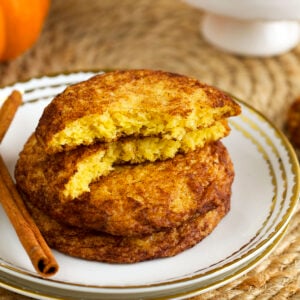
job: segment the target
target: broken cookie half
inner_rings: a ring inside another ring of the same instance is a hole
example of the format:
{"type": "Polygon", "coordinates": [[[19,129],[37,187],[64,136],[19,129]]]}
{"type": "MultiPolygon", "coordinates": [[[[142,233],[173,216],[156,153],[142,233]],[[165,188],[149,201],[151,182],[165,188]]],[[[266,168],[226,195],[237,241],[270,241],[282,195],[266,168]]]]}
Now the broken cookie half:
{"type": "Polygon", "coordinates": [[[213,87],[203,84],[195,79],[180,75],[161,71],[143,70],[129,70],[127,71],[116,71],[97,75],[86,81],[71,86],[54,98],[45,110],[36,129],[36,135],[48,154],[74,149],[80,145],[91,145],[97,142],[109,142],[116,141],[125,136],[144,137],[155,136],[163,139],[181,141],[189,132],[209,128],[222,119],[240,114],[240,106],[227,95],[213,87]]]}

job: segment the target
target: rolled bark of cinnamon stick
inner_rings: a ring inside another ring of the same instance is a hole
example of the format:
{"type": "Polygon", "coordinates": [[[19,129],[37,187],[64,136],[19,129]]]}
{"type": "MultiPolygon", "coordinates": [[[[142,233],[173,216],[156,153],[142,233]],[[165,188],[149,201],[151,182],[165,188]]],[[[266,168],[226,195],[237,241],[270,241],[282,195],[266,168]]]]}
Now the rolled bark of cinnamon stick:
{"type": "MultiPolygon", "coordinates": [[[[28,212],[23,200],[19,194],[3,160],[0,154],[0,201],[17,234],[20,241],[28,255],[34,267],[38,273],[45,277],[53,276],[57,272],[59,267],[51,251],[31,216],[28,212]]],[[[1,142],[22,100],[21,94],[18,92],[13,92],[0,109],[0,142],[1,142]]]]}
{"type": "Polygon", "coordinates": [[[1,107],[0,110],[0,141],[2,141],[11,123],[18,108],[22,102],[22,96],[20,92],[15,90],[14,90],[5,101],[1,107]]]}
{"type": "Polygon", "coordinates": [[[17,234],[19,239],[27,253],[35,269],[43,276],[53,276],[58,270],[58,265],[50,249],[46,243],[34,221],[28,212],[26,207],[16,188],[14,183],[7,169],[1,156],[0,157],[0,196],[2,205],[14,228],[17,234]]]}

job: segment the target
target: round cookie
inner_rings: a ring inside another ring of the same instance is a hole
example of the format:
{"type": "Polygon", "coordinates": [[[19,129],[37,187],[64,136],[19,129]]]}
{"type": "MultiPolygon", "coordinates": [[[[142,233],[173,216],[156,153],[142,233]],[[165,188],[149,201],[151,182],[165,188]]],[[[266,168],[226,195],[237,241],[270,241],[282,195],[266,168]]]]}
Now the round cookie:
{"type": "Polygon", "coordinates": [[[42,147],[33,135],[26,144],[22,152],[16,166],[15,176],[18,188],[28,201],[60,222],[85,229],[101,231],[116,235],[131,236],[151,233],[178,226],[192,218],[197,214],[203,214],[230,196],[231,192],[231,186],[234,176],[233,166],[228,152],[221,142],[216,142],[208,144],[202,148],[185,154],[178,154],[172,159],[135,165],[127,165],[119,166],[107,176],[102,177],[90,185],[90,192],[83,194],[77,198],[67,202],[60,201],[59,194],[63,183],[60,182],[59,173],[64,166],[62,161],[46,154],[42,147]]]}
{"type": "Polygon", "coordinates": [[[78,228],[63,225],[52,219],[40,210],[28,202],[30,212],[49,246],[66,254],[84,259],[112,263],[133,263],[156,258],[170,257],[182,252],[187,249],[192,247],[212,232],[227,212],[229,208],[230,199],[228,197],[220,201],[218,205],[211,207],[209,211],[203,214],[194,216],[193,218],[176,228],[172,228],[168,230],[138,237],[125,237],[115,236],[99,232],[91,232],[78,228]]]}

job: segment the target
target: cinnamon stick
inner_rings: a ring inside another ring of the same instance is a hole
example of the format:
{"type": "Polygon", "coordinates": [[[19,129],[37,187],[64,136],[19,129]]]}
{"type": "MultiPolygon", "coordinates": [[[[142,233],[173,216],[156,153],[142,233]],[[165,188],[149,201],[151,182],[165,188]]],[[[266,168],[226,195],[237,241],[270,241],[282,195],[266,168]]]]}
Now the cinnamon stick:
{"type": "MultiPolygon", "coordinates": [[[[0,154],[0,201],[16,232],[20,241],[28,255],[34,267],[38,273],[45,277],[53,276],[58,270],[58,265],[51,251],[31,216],[27,210],[22,198],[21,198],[3,160],[0,154]]],[[[23,99],[17,99],[20,95],[14,93],[5,101],[6,105],[2,107],[0,113],[0,140],[1,142],[18,108],[23,99]]]]}
{"type": "Polygon", "coordinates": [[[20,92],[15,90],[14,90],[5,101],[1,107],[0,110],[0,142],[3,140],[4,136],[10,125],[18,108],[22,102],[22,96],[20,92]]]}

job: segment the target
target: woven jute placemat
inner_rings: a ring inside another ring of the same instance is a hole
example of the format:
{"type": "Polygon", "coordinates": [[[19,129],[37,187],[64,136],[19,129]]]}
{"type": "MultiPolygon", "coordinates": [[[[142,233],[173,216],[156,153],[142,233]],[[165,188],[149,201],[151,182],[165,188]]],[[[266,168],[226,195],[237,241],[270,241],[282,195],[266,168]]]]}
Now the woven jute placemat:
{"type": "MultiPolygon", "coordinates": [[[[77,0],[52,0],[51,10],[40,38],[32,49],[14,61],[0,65],[0,85],[2,86],[13,82],[47,74],[80,70],[114,68],[146,68],[166,70],[193,76],[227,91],[249,103],[263,113],[279,128],[284,129],[287,109],[292,101],[300,95],[300,45],[288,53],[270,58],[262,58],[240,57],[222,52],[207,43],[202,37],[199,31],[199,26],[203,13],[178,0],[135,0],[91,0],[87,1],[77,0]]],[[[293,217],[286,236],[272,254],[255,268],[243,276],[224,286],[198,296],[192,299],[273,299],[277,300],[290,299],[300,299],[300,210],[298,209],[293,217]]],[[[0,299],[29,299],[7,291],[0,288],[0,299]]]]}

